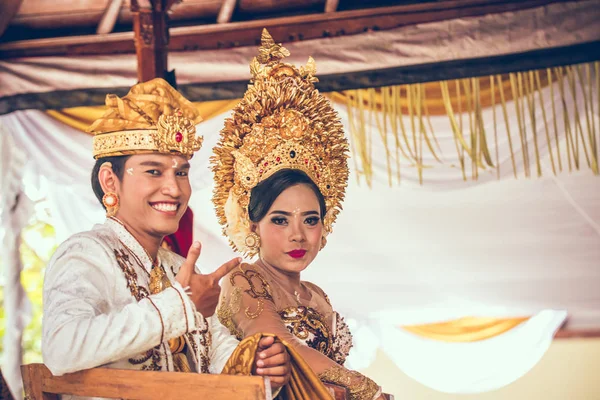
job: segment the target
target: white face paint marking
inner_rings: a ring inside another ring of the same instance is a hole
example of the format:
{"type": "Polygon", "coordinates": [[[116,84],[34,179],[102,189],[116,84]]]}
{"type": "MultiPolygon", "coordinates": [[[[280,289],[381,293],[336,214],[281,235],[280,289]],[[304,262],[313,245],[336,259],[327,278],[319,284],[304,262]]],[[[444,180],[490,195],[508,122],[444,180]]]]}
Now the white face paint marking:
{"type": "Polygon", "coordinates": [[[131,167],[126,170],[129,175],[133,175],[133,167],[131,167]]]}
{"type": "Polygon", "coordinates": [[[178,161],[175,157],[174,159],[173,157],[172,162],[173,160],[173,164],[172,168],[177,168],[178,166],[178,161]]]}

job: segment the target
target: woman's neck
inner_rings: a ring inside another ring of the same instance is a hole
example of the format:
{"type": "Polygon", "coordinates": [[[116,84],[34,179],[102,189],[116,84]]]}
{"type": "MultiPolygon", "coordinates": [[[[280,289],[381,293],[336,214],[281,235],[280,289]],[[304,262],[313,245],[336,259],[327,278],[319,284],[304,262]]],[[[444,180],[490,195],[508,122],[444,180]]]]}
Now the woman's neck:
{"type": "Polygon", "coordinates": [[[257,261],[258,264],[263,266],[269,268],[272,274],[275,278],[283,287],[285,289],[291,293],[299,289],[300,285],[300,273],[296,272],[283,270],[267,262],[263,258],[259,257],[257,261]]]}
{"type": "Polygon", "coordinates": [[[133,224],[128,223],[126,218],[119,217],[113,217],[125,227],[125,228],[134,238],[142,247],[147,253],[153,263],[157,258],[158,250],[161,244],[164,237],[156,237],[135,228],[133,224]]]}

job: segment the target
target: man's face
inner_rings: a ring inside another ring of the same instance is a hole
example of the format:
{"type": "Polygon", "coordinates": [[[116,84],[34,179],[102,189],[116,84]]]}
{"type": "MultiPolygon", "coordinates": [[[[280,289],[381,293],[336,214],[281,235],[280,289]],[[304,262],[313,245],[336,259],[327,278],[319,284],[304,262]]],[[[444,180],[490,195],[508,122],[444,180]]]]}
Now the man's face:
{"type": "Polygon", "coordinates": [[[125,163],[123,178],[118,184],[117,193],[121,202],[116,217],[137,233],[161,238],[177,231],[180,220],[186,210],[191,193],[191,188],[188,176],[190,165],[184,157],[171,155],[149,154],[147,155],[133,155],[125,163]]]}

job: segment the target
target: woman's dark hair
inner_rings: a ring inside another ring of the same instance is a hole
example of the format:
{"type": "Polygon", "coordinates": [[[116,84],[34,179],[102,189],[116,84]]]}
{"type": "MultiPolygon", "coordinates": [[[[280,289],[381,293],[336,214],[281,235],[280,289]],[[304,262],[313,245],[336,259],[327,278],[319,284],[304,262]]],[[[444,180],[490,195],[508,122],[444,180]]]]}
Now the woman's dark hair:
{"type": "Polygon", "coordinates": [[[321,220],[325,217],[326,209],[325,200],[318,187],[304,171],[293,169],[284,169],[277,172],[262,182],[252,189],[248,209],[249,217],[251,221],[257,223],[263,219],[274,202],[284,190],[295,185],[304,184],[311,188],[317,197],[320,206],[321,220]]]}
{"type": "Polygon", "coordinates": [[[104,208],[106,208],[102,203],[102,199],[105,193],[103,191],[98,178],[99,171],[101,166],[106,162],[110,162],[112,165],[112,169],[114,173],[115,173],[119,180],[122,180],[124,173],[124,167],[127,160],[130,156],[115,156],[113,157],[108,157],[97,159],[95,164],[92,170],[91,177],[91,183],[94,193],[104,208]]]}

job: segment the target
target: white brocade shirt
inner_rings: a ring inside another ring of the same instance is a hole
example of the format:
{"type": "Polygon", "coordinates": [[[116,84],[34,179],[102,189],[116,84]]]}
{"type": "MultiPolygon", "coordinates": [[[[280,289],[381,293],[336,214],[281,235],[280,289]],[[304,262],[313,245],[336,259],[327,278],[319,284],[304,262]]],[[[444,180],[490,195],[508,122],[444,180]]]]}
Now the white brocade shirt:
{"type": "Polygon", "coordinates": [[[104,224],[95,226],[92,230],[74,235],[60,245],[46,268],[43,295],[44,310],[42,342],[43,361],[55,376],[96,367],[143,370],[174,371],[168,340],[184,335],[187,343],[186,354],[191,368],[196,372],[220,373],[229,357],[239,343],[216,318],[204,319],[174,277],[185,259],[163,248],[159,249],[158,258],[173,286],[157,294],[148,294],[152,261],[137,240],[119,222],[109,219],[104,224]]]}

